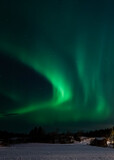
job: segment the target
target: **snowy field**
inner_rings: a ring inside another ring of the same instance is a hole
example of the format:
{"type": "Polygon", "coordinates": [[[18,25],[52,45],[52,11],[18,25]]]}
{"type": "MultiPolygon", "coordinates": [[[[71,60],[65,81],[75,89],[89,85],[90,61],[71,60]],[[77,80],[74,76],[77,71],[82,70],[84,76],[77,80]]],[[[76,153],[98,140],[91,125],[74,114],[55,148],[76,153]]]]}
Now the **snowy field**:
{"type": "Polygon", "coordinates": [[[8,147],[0,147],[0,160],[114,160],[114,149],[112,148],[107,148],[95,147],[87,145],[79,144],[23,144],[19,145],[16,145],[8,147]]]}

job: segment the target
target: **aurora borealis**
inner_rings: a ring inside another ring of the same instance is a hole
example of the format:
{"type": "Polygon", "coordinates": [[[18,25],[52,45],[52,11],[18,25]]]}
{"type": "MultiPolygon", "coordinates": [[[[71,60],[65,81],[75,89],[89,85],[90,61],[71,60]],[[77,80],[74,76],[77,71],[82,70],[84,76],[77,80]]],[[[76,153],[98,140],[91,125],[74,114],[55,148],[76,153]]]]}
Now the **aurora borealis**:
{"type": "Polygon", "coordinates": [[[91,128],[112,126],[114,123],[113,113],[114,115],[114,70],[114,18],[114,4],[113,0],[37,0],[12,1],[4,0],[0,6],[0,123],[1,129],[18,130],[27,130],[36,125],[40,125],[52,128],[77,129],[87,129],[91,128]]]}

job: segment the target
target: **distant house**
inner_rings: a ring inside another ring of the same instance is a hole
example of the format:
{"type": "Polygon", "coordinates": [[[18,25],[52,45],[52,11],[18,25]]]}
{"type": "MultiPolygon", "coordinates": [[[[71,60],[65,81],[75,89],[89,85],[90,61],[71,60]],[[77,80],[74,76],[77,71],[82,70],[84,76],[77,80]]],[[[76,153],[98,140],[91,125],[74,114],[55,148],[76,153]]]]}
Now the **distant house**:
{"type": "Polygon", "coordinates": [[[108,139],[108,145],[109,147],[113,147],[114,149],[114,126],[111,131],[110,135],[108,139]]]}
{"type": "Polygon", "coordinates": [[[80,137],[80,143],[83,144],[88,144],[88,146],[91,142],[92,141],[96,138],[84,137],[80,137]]]}
{"type": "Polygon", "coordinates": [[[69,135],[70,136],[66,135],[60,135],[59,140],[59,142],[64,144],[67,143],[65,144],[70,143],[74,143],[74,137],[69,135]]]}
{"type": "Polygon", "coordinates": [[[9,142],[8,141],[4,141],[4,139],[0,139],[0,146],[9,146],[9,142]]]}
{"type": "Polygon", "coordinates": [[[4,145],[3,144],[3,139],[0,139],[0,146],[4,145]]]}
{"type": "Polygon", "coordinates": [[[114,147],[114,128],[113,128],[110,135],[109,140],[111,144],[113,144],[114,147]]]}
{"type": "Polygon", "coordinates": [[[102,147],[107,147],[107,139],[105,137],[101,137],[99,138],[95,138],[95,139],[91,141],[90,145],[102,147]]]}

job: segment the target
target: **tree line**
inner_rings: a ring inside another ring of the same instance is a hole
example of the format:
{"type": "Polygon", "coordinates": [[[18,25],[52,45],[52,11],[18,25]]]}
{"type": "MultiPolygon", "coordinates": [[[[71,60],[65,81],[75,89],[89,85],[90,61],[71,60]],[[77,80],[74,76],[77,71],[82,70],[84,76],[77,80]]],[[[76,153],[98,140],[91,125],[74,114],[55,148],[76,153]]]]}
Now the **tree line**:
{"type": "Polygon", "coordinates": [[[103,129],[91,131],[86,132],[84,131],[70,132],[72,131],[62,132],[63,133],[56,131],[50,132],[46,132],[46,131],[43,127],[39,126],[40,127],[34,127],[30,132],[25,134],[26,133],[16,133],[5,131],[0,131],[0,142],[6,144],[21,143],[37,142],[42,143],[73,143],[73,140],[80,141],[80,137],[82,136],[89,137],[104,137],[108,138],[111,134],[112,130],[112,128],[103,129]]]}

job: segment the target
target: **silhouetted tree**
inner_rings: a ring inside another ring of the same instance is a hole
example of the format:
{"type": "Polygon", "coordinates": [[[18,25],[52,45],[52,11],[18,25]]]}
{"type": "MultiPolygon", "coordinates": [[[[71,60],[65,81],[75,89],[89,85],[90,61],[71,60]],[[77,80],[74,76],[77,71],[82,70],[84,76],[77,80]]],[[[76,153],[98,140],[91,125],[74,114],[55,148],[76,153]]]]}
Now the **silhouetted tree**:
{"type": "Polygon", "coordinates": [[[31,139],[31,141],[36,142],[44,142],[45,141],[45,137],[46,135],[44,129],[40,126],[41,127],[36,127],[32,130],[30,131],[29,135],[31,139]]]}

